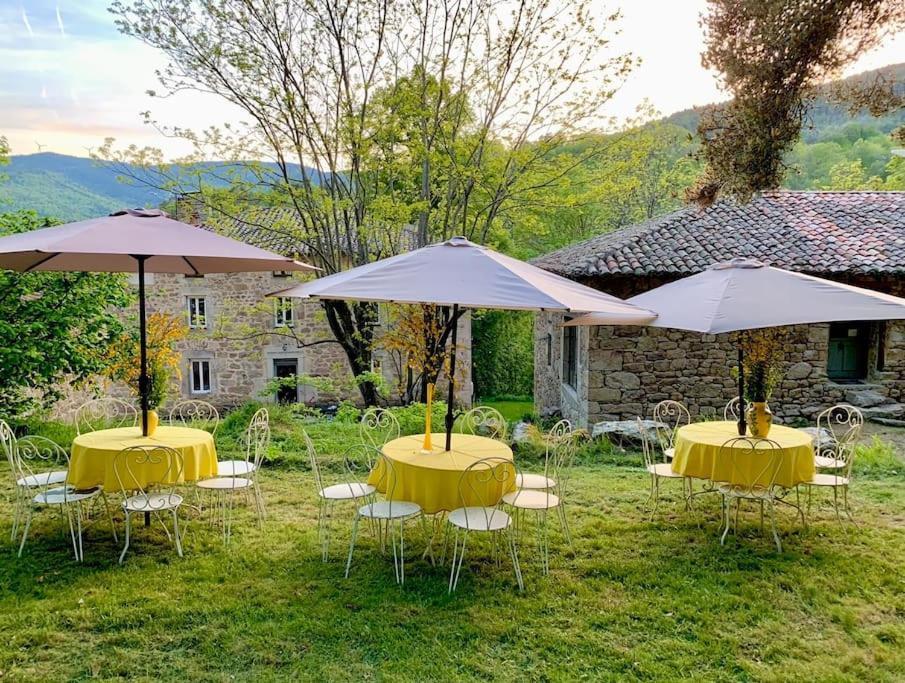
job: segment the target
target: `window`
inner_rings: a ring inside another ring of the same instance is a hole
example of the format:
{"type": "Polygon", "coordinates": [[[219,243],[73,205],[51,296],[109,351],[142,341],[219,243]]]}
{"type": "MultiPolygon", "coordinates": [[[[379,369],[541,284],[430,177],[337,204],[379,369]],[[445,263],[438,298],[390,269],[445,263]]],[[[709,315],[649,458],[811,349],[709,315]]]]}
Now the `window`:
{"type": "Polygon", "coordinates": [[[275,318],[274,327],[294,327],[294,317],[293,302],[292,298],[284,297],[275,298],[275,318]]]}
{"type": "Polygon", "coordinates": [[[552,365],[552,357],[553,349],[552,351],[553,338],[551,333],[547,333],[546,338],[546,363],[548,367],[552,365]]]}
{"type": "Polygon", "coordinates": [[[190,363],[190,390],[192,394],[206,394],[211,393],[211,374],[210,361],[206,360],[192,360],[190,363]]]}
{"type": "Polygon", "coordinates": [[[207,329],[206,301],[205,297],[197,296],[191,296],[187,298],[188,324],[190,329],[207,329]]]}
{"type": "Polygon", "coordinates": [[[574,389],[577,388],[577,335],[578,331],[576,327],[563,327],[563,356],[562,360],[563,364],[563,382],[574,389]]]}
{"type": "Polygon", "coordinates": [[[863,381],[867,376],[869,351],[871,335],[871,327],[869,323],[859,322],[839,322],[830,324],[829,331],[829,343],[827,359],[827,374],[830,379],[841,383],[863,381]]]}
{"type": "Polygon", "coordinates": [[[286,278],[290,277],[291,273],[288,271],[273,271],[272,275],[276,278],[286,278]]]}

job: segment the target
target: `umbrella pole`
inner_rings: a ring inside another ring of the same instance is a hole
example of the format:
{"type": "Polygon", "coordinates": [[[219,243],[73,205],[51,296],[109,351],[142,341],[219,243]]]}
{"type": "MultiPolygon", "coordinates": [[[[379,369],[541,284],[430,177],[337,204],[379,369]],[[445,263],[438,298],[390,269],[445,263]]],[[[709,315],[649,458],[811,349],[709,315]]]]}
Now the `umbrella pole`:
{"type": "Polygon", "coordinates": [[[148,256],[134,256],[138,262],[139,308],[140,355],[140,367],[139,388],[140,402],[142,414],[142,436],[148,436],[148,396],[149,382],[147,372],[147,341],[146,318],[145,271],[145,262],[148,256]]]}
{"type": "Polygon", "coordinates": [[[445,450],[450,452],[451,448],[452,431],[454,419],[453,413],[454,403],[454,384],[456,357],[456,352],[458,321],[458,304],[454,304],[452,310],[452,318],[453,324],[451,340],[451,350],[448,395],[448,406],[446,418],[446,437],[445,450]]]}
{"type": "Polygon", "coordinates": [[[739,409],[738,432],[739,436],[745,436],[747,427],[746,423],[745,412],[744,385],[743,352],[741,345],[738,346],[738,381],[739,403],[739,409]]]}

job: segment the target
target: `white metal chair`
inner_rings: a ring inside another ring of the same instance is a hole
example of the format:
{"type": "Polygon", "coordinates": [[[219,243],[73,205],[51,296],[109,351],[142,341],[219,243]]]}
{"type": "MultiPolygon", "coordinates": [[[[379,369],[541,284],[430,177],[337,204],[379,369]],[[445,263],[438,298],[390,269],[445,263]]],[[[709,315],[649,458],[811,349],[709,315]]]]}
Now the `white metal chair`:
{"type": "Polygon", "coordinates": [[[269,414],[266,408],[261,408],[255,412],[250,421],[244,437],[245,444],[245,458],[241,460],[227,460],[218,462],[217,477],[249,477],[254,474],[257,461],[255,449],[262,445],[266,448],[269,444],[270,435],[269,414]]]}
{"type": "Polygon", "coordinates": [[[364,412],[359,423],[359,435],[362,443],[379,450],[387,443],[399,437],[401,432],[399,423],[396,417],[389,410],[378,408],[370,408],[364,412]]]}
{"type": "Polygon", "coordinates": [[[573,432],[571,423],[565,419],[557,422],[545,436],[544,440],[545,450],[545,462],[543,474],[519,472],[515,487],[522,489],[529,489],[542,490],[556,487],[556,480],[550,476],[549,470],[551,459],[551,454],[555,453],[556,448],[565,441],[572,438],[573,432]]]}
{"type": "Polygon", "coordinates": [[[724,420],[727,421],[738,422],[740,415],[740,401],[738,396],[735,396],[728,402],[724,408],[723,415],[724,420]]]}
{"type": "Polygon", "coordinates": [[[837,521],[841,522],[839,493],[842,492],[843,510],[851,522],[855,522],[849,505],[848,496],[857,439],[863,425],[863,416],[858,409],[847,405],[838,405],[821,413],[818,417],[818,439],[815,465],[828,471],[815,473],[811,481],[801,484],[808,487],[808,515],[810,515],[812,491],[815,487],[824,489],[831,488],[833,492],[833,504],[837,521]],[[822,429],[828,430],[833,437],[829,440],[821,439],[822,429]]]}
{"type": "MultiPolygon", "coordinates": [[[[318,535],[321,548],[322,559],[325,563],[328,559],[331,530],[331,521],[336,503],[359,502],[370,499],[376,492],[376,487],[362,481],[343,481],[335,484],[325,485],[322,477],[317,455],[313,443],[307,433],[303,432],[310,464],[314,477],[318,498],[318,535]]],[[[348,462],[344,459],[344,469],[348,477],[348,462]]]]}
{"type": "Polygon", "coordinates": [[[216,496],[216,505],[223,528],[224,542],[228,544],[231,537],[232,519],[235,496],[240,495],[253,496],[257,523],[259,528],[266,517],[266,507],[258,479],[260,474],[263,459],[268,450],[270,442],[270,432],[268,414],[264,408],[255,413],[246,432],[246,442],[245,461],[226,461],[234,475],[224,475],[218,466],[218,476],[196,482],[197,490],[206,491],[216,496]]]}
{"type": "Polygon", "coordinates": [[[177,487],[183,478],[184,462],[182,454],[173,448],[161,445],[142,445],[125,448],[114,457],[113,467],[118,486],[123,493],[122,509],[125,514],[125,543],[118,562],[122,564],[131,543],[131,517],[136,514],[140,516],[153,514],[157,516],[168,538],[173,540],[179,557],[183,556],[178,511],[184,500],[177,487]],[[169,513],[172,518],[173,533],[171,534],[162,517],[161,513],[169,513]],[[155,470],[153,485],[146,484],[146,472],[151,469],[155,470]]]}
{"type": "Polygon", "coordinates": [[[103,428],[137,426],[138,422],[138,412],[133,405],[123,400],[113,397],[104,397],[90,400],[78,407],[75,413],[74,419],[76,430],[79,435],[103,428]]]}
{"type": "Polygon", "coordinates": [[[861,411],[851,405],[839,404],[820,413],[817,418],[817,428],[815,466],[820,469],[831,470],[842,470],[848,468],[857,441],[863,427],[864,419],[861,411]],[[830,435],[829,439],[822,438],[825,433],[830,435]]]}
{"type": "Polygon", "coordinates": [[[655,429],[659,447],[667,459],[673,459],[675,452],[674,446],[676,433],[680,427],[691,423],[691,417],[687,408],[680,402],[672,400],[665,400],[656,404],[653,411],[653,419],[655,423],[666,425],[666,427],[659,426],[655,429]]]}
{"type": "MultiPolygon", "coordinates": [[[[404,584],[405,576],[405,559],[404,528],[407,521],[422,516],[422,507],[416,503],[408,501],[394,500],[396,481],[392,461],[384,456],[377,450],[365,444],[360,444],[348,450],[344,457],[352,477],[359,473],[360,466],[364,465],[369,472],[376,464],[379,478],[376,488],[385,491],[385,500],[377,500],[375,496],[368,498],[366,503],[358,508],[353,524],[345,575],[348,579],[360,521],[364,519],[372,523],[372,528],[376,526],[381,553],[385,546],[381,526],[385,523],[392,542],[395,579],[398,584],[404,584]]],[[[351,487],[355,484],[351,482],[346,485],[351,487]]],[[[348,494],[353,495],[354,491],[350,490],[348,494]]]]}
{"type": "Polygon", "coordinates": [[[193,399],[179,402],[171,409],[168,418],[170,424],[180,423],[185,426],[194,427],[210,431],[215,436],[220,420],[220,415],[216,407],[205,401],[193,399]]]}
{"type": "Polygon", "coordinates": [[[462,474],[459,481],[459,499],[462,506],[450,512],[447,518],[447,529],[451,528],[455,531],[453,553],[448,592],[456,591],[464,560],[468,538],[470,533],[482,533],[491,535],[495,556],[498,550],[499,541],[504,539],[509,551],[519,589],[524,591],[524,584],[518,557],[512,517],[498,507],[501,497],[500,493],[513,488],[517,475],[517,469],[513,461],[500,457],[490,457],[478,461],[469,466],[462,474]],[[461,548],[458,541],[461,534],[461,548]]]}
{"type": "Polygon", "coordinates": [[[22,500],[26,515],[18,555],[22,555],[35,511],[42,508],[55,508],[66,515],[76,561],[82,561],[84,557],[82,537],[82,525],[83,513],[80,505],[99,496],[103,497],[114,538],[116,534],[107,500],[101,487],[95,487],[89,490],[75,490],[64,478],[62,482],[50,476],[61,472],[60,464],[68,465],[68,455],[64,449],[52,440],[39,436],[27,436],[17,440],[14,458],[17,486],[22,492],[22,500]]]}
{"type": "Polygon", "coordinates": [[[526,511],[533,511],[536,517],[538,541],[544,576],[549,573],[548,513],[555,510],[558,517],[564,538],[571,547],[572,542],[565,512],[565,502],[569,470],[577,447],[577,435],[570,431],[562,434],[548,446],[547,463],[544,471],[553,485],[543,488],[519,488],[503,495],[502,501],[513,509],[513,518],[516,537],[520,542],[523,525],[523,518],[526,511]]]}
{"type": "Polygon", "coordinates": [[[687,508],[688,500],[684,490],[685,484],[683,475],[673,472],[671,464],[667,460],[664,452],[664,462],[658,462],[654,454],[654,449],[649,433],[640,417],[636,419],[641,439],[645,468],[651,477],[649,501],[653,503],[653,507],[651,511],[651,519],[655,514],[659,504],[660,479],[677,480],[683,480],[683,497],[685,497],[687,508]]]}
{"type": "Polygon", "coordinates": [[[778,552],[783,551],[777,531],[775,520],[775,504],[778,499],[776,481],[782,456],[782,447],[774,441],[768,439],[745,437],[736,437],[725,442],[721,447],[718,457],[727,459],[731,463],[729,481],[712,481],[713,488],[722,496],[722,531],[720,542],[723,546],[731,527],[731,503],[736,502],[735,528],[737,533],[738,525],[738,508],[742,500],[748,500],[760,503],[761,529],[765,505],[769,513],[773,538],[778,552]],[[753,471],[755,477],[750,476],[753,471]]]}
{"type": "Polygon", "coordinates": [[[508,425],[500,412],[491,407],[479,406],[468,411],[461,417],[461,428],[464,433],[488,437],[493,439],[505,441],[507,436],[508,425]]]}

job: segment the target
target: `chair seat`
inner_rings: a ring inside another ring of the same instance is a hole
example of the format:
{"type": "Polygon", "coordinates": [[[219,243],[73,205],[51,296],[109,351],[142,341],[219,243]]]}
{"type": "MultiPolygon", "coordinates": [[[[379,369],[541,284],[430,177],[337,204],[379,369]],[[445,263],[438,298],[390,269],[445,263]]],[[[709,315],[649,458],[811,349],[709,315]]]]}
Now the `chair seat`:
{"type": "Polygon", "coordinates": [[[229,477],[223,476],[199,481],[195,484],[199,487],[208,490],[222,490],[243,489],[248,488],[253,486],[253,480],[241,477],[229,477]]]}
{"type": "Polygon", "coordinates": [[[517,473],[515,485],[519,489],[527,489],[544,490],[556,487],[556,481],[541,474],[527,473],[517,473]]]}
{"type": "Polygon", "coordinates": [[[849,483],[849,478],[827,473],[816,473],[811,481],[804,483],[811,486],[826,486],[830,487],[841,486],[847,486],[849,483]]]}
{"type": "Polygon", "coordinates": [[[495,508],[483,507],[464,507],[451,511],[448,516],[448,522],[460,528],[472,531],[498,531],[507,529],[512,521],[508,514],[495,508]]]}
{"type": "Polygon", "coordinates": [[[669,459],[673,459],[675,454],[675,448],[673,447],[669,447],[663,450],[665,457],[669,459]]]}
{"type": "Polygon", "coordinates": [[[247,475],[255,471],[255,467],[254,463],[247,462],[243,460],[230,460],[226,461],[218,462],[217,469],[217,477],[231,477],[247,475]]]}
{"type": "Polygon", "coordinates": [[[365,497],[372,494],[376,491],[375,487],[368,484],[356,482],[348,482],[325,487],[319,493],[320,497],[330,500],[351,500],[365,497]]]}
{"type": "Polygon", "coordinates": [[[183,502],[183,498],[180,494],[156,493],[150,494],[140,494],[131,496],[124,500],[122,504],[123,509],[132,512],[149,512],[175,509],[183,502]]]}
{"type": "Polygon", "coordinates": [[[684,478],[682,475],[673,471],[670,463],[657,463],[646,467],[648,472],[659,477],[670,478],[684,478]]]}
{"type": "Polygon", "coordinates": [[[819,456],[815,456],[815,466],[819,468],[828,469],[842,469],[846,467],[847,463],[843,460],[825,456],[819,456]]]}
{"type": "Polygon", "coordinates": [[[61,505],[70,503],[74,503],[90,499],[96,496],[101,492],[101,488],[88,489],[90,490],[77,491],[69,487],[56,487],[58,488],[49,489],[38,494],[33,499],[33,503],[41,505],[61,505]]]}
{"type": "Polygon", "coordinates": [[[360,507],[358,513],[360,516],[372,519],[400,519],[410,517],[421,513],[421,506],[415,503],[406,501],[378,501],[372,504],[367,504],[360,507]]]}
{"type": "Polygon", "coordinates": [[[559,497],[545,490],[540,490],[522,489],[505,494],[501,500],[507,504],[520,509],[539,510],[551,509],[557,507],[560,502],[559,497]]]}
{"type": "Polygon", "coordinates": [[[19,478],[16,482],[18,486],[23,487],[34,488],[57,484],[61,484],[65,482],[67,478],[67,471],[55,471],[39,473],[19,478]]]}

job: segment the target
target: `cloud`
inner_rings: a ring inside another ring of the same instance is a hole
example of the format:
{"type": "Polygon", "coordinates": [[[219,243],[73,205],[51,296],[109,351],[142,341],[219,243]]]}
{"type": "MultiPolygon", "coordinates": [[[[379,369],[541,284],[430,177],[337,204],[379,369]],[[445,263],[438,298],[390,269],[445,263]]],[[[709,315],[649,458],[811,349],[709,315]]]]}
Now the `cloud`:
{"type": "Polygon", "coordinates": [[[24,7],[21,7],[21,17],[24,25],[27,31],[29,36],[34,37],[34,32],[29,21],[28,16],[24,7]]]}
{"type": "Polygon", "coordinates": [[[55,9],[57,23],[60,31],[60,34],[65,37],[66,35],[65,27],[63,21],[60,10],[59,5],[57,5],[55,9]]]}

